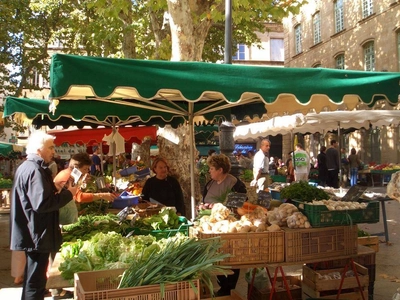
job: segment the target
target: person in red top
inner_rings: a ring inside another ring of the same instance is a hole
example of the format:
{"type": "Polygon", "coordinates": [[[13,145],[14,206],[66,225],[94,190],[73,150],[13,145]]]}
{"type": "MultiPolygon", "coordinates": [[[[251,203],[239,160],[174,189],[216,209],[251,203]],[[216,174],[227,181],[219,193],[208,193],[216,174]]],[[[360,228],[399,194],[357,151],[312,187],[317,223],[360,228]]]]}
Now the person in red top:
{"type": "MultiPolygon", "coordinates": [[[[93,202],[93,201],[103,199],[110,202],[114,201],[116,195],[112,193],[98,193],[84,192],[79,188],[74,197],[74,201],[70,201],[67,205],[60,209],[60,223],[61,225],[73,223],[77,221],[78,215],[78,211],[76,206],[76,202],[80,203],[84,203],[93,202]]],[[[62,171],[55,177],[66,176],[68,181],[70,177],[71,172],[75,167],[83,174],[89,174],[92,161],[87,153],[79,153],[72,156],[69,164],[69,168],[62,171]]]]}

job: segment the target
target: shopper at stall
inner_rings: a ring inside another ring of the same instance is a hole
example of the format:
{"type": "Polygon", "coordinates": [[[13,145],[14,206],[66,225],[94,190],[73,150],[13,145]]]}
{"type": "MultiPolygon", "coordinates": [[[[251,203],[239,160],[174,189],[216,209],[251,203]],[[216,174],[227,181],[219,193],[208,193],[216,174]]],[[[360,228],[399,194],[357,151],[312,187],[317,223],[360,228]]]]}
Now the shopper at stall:
{"type": "Polygon", "coordinates": [[[327,182],[327,186],[334,188],[339,188],[339,177],[338,179],[339,171],[339,153],[337,149],[337,141],[335,140],[331,140],[330,145],[330,146],[326,151],[327,166],[328,172],[327,182]]]}
{"type": "Polygon", "coordinates": [[[308,154],[303,148],[302,144],[298,143],[297,145],[296,143],[296,150],[295,150],[293,155],[294,159],[294,172],[295,180],[296,182],[303,181],[308,181],[308,178],[310,170],[310,158],[308,154]]]}
{"type": "Polygon", "coordinates": [[[324,187],[326,185],[328,174],[328,172],[326,160],[326,147],[321,145],[320,152],[317,156],[317,160],[318,174],[319,185],[324,187]]]}
{"type": "Polygon", "coordinates": [[[361,162],[358,156],[355,148],[352,148],[349,156],[348,159],[350,171],[350,185],[352,186],[357,185],[358,173],[359,167],[361,164],[361,162]]]}
{"type": "Polygon", "coordinates": [[[346,186],[349,179],[350,168],[347,153],[346,155],[346,150],[345,148],[341,148],[340,153],[341,164],[342,176],[342,182],[343,186],[346,186]]]}
{"type": "MultiPolygon", "coordinates": [[[[230,174],[231,164],[229,159],[225,154],[212,155],[207,159],[207,163],[209,166],[209,170],[211,179],[205,186],[203,193],[203,203],[209,203],[224,202],[228,193],[231,192],[245,193],[247,192],[245,184],[236,177],[230,174]]],[[[217,275],[218,282],[220,286],[220,290],[217,292],[217,296],[221,296],[230,295],[230,290],[235,289],[240,273],[240,269],[232,269],[234,274],[226,276],[222,275],[217,275]]]]}
{"type": "Polygon", "coordinates": [[[100,173],[101,173],[101,158],[99,157],[99,153],[100,151],[99,146],[96,145],[92,147],[92,150],[93,152],[91,160],[92,160],[91,167],[90,171],[91,175],[96,175],[100,173]]]}
{"type": "Polygon", "coordinates": [[[253,162],[253,180],[251,183],[252,186],[257,186],[257,192],[264,189],[268,186],[269,182],[269,160],[268,155],[271,144],[269,139],[263,138],[261,142],[259,151],[255,154],[253,162]]]}
{"type": "MultiPolygon", "coordinates": [[[[111,202],[117,197],[114,193],[106,192],[93,193],[91,192],[83,192],[81,188],[83,183],[84,182],[78,182],[80,188],[79,188],[74,196],[74,201],[70,201],[67,205],[60,209],[60,224],[62,225],[69,224],[77,222],[78,218],[78,211],[76,203],[87,203],[102,199],[111,202]]],[[[82,174],[82,181],[85,174],[89,174],[92,161],[87,153],[78,153],[73,155],[69,163],[69,168],[60,172],[58,176],[63,176],[63,172],[70,174],[74,168],[78,169],[82,174]]],[[[58,186],[58,188],[62,188],[62,186],[58,186]]]]}
{"type": "Polygon", "coordinates": [[[182,189],[177,179],[169,175],[170,169],[167,160],[161,157],[159,157],[154,160],[152,164],[151,169],[156,175],[146,180],[146,181],[143,187],[142,194],[143,194],[142,199],[147,200],[153,199],[162,204],[166,206],[171,206],[176,208],[178,214],[185,215],[185,208],[183,196],[182,189]]]}
{"type": "Polygon", "coordinates": [[[288,153],[288,157],[289,156],[285,163],[286,167],[286,182],[289,183],[293,182],[295,180],[294,177],[294,170],[293,161],[292,154],[293,156],[293,151],[292,151],[288,153]]]}
{"type": "Polygon", "coordinates": [[[26,150],[27,158],[16,170],[12,191],[12,202],[10,214],[11,230],[10,250],[25,251],[26,262],[22,294],[22,299],[29,300],[44,299],[47,279],[46,273],[51,252],[58,251],[62,241],[61,233],[59,225],[59,209],[68,203],[76,192],[76,187],[68,186],[58,191],[54,185],[52,176],[48,166],[55,154],[54,137],[41,131],[36,131],[29,137],[26,150]]]}

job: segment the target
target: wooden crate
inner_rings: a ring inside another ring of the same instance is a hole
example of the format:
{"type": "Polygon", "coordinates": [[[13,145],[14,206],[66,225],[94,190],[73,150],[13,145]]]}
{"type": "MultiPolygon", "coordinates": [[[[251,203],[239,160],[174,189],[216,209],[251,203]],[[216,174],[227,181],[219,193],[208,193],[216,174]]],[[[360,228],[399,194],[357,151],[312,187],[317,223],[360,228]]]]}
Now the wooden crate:
{"type": "MultiPolygon", "coordinates": [[[[303,274],[302,289],[303,299],[313,298],[330,299],[335,299],[339,289],[341,279],[323,279],[320,277],[335,272],[342,274],[344,270],[343,268],[320,270],[316,271],[305,265],[303,267],[303,274]]],[[[367,297],[364,299],[368,299],[368,292],[367,288],[369,284],[369,280],[368,269],[356,263],[355,264],[360,284],[362,290],[360,290],[355,276],[343,278],[342,292],[339,299],[347,299],[351,300],[362,299],[362,292],[367,297]]]]}
{"type": "Polygon", "coordinates": [[[219,264],[231,266],[264,263],[278,263],[284,261],[284,231],[274,232],[260,232],[238,233],[221,233],[215,234],[209,233],[205,233],[198,231],[194,228],[189,228],[189,236],[196,236],[200,239],[205,239],[219,236],[224,243],[221,249],[224,253],[228,253],[232,255],[219,264]]]}
{"type": "MultiPolygon", "coordinates": [[[[301,284],[301,275],[297,276],[286,276],[289,286],[292,298],[292,300],[301,300],[302,295],[301,284]]],[[[276,289],[274,293],[273,299],[278,300],[289,300],[289,297],[285,288],[282,277],[278,277],[277,280],[276,289]]],[[[270,289],[264,289],[260,290],[254,287],[253,288],[250,297],[248,296],[248,300],[269,300],[271,292],[270,289]]],[[[250,283],[248,286],[248,295],[250,291],[250,283]]]]}
{"type": "Polygon", "coordinates": [[[305,262],[320,259],[328,259],[334,257],[346,256],[350,255],[357,254],[357,239],[358,229],[356,225],[351,226],[339,226],[318,228],[300,229],[284,229],[285,233],[285,262],[305,262]]]}
{"type": "MultiPolygon", "coordinates": [[[[306,285],[302,283],[302,300],[333,299],[337,299],[337,290],[336,293],[334,291],[332,295],[326,295],[322,296],[320,292],[316,291],[313,290],[306,285]]],[[[341,293],[338,299],[343,300],[363,300],[362,293],[364,294],[364,298],[365,300],[369,299],[368,296],[368,290],[364,288],[364,291],[346,291],[341,293]]]]}
{"type": "Polygon", "coordinates": [[[157,299],[170,300],[200,300],[199,285],[200,287],[199,280],[186,281],[168,284],[164,284],[164,298],[161,297],[162,292],[162,288],[160,284],[120,289],[117,288],[120,281],[120,276],[124,271],[124,269],[114,269],[112,270],[108,270],[85,272],[79,272],[74,274],[75,295],[74,299],[83,300],[149,300],[157,299]]]}
{"type": "Polygon", "coordinates": [[[367,246],[371,248],[376,252],[379,252],[379,237],[377,236],[367,236],[363,237],[358,237],[358,244],[360,245],[367,246]]]}

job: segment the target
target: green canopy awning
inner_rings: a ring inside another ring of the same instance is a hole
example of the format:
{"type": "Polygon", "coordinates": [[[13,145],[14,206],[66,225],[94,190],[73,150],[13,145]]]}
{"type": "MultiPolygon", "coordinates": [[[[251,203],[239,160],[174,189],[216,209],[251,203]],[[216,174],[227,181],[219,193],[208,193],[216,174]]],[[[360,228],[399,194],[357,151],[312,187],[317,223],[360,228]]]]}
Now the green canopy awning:
{"type": "Polygon", "coordinates": [[[24,149],[24,147],[20,145],[12,144],[10,143],[0,142],[0,156],[2,156],[6,157],[13,153],[14,152],[22,152],[24,149]]]}
{"type": "MultiPolygon", "coordinates": [[[[93,100],[101,102],[118,103],[131,107],[144,108],[152,111],[154,115],[168,112],[187,119],[214,113],[219,110],[239,106],[242,112],[244,104],[263,104],[270,115],[275,114],[291,114],[297,112],[307,113],[311,110],[318,112],[324,109],[336,110],[340,104],[345,104],[352,110],[360,101],[372,106],[378,100],[386,99],[390,104],[397,104],[400,91],[400,73],[355,71],[317,68],[283,68],[217,64],[198,62],[147,61],[143,60],[105,58],[57,54],[53,56],[51,67],[51,99],[66,100],[93,100]]],[[[266,111],[259,111],[261,116],[266,111]]]]}
{"type": "MultiPolygon", "coordinates": [[[[61,101],[53,112],[49,111],[49,107],[51,103],[49,100],[7,97],[4,106],[4,117],[15,115],[13,119],[22,121],[26,118],[31,120],[32,124],[39,128],[42,126],[49,126],[51,129],[57,125],[67,128],[70,126],[76,126],[80,128],[87,126],[95,127],[100,126],[122,126],[130,124],[137,125],[156,125],[163,126],[167,124],[175,127],[184,122],[183,116],[176,116],[171,113],[165,112],[159,113],[155,117],[152,111],[142,108],[136,108],[130,109],[123,105],[115,103],[110,103],[92,100],[82,101],[61,101]]],[[[230,111],[226,110],[214,115],[211,119],[215,117],[230,118],[230,111]]]]}
{"type": "Polygon", "coordinates": [[[13,150],[13,149],[12,145],[8,144],[6,144],[0,143],[0,155],[5,157],[9,155],[13,150]]]}

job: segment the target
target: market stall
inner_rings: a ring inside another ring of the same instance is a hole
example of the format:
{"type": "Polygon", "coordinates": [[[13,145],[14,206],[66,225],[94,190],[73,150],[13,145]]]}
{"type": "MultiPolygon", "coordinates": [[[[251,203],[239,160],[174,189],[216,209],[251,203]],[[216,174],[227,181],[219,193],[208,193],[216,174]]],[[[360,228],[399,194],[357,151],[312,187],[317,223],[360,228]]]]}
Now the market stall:
{"type": "MultiPolygon", "coordinates": [[[[274,269],[274,274],[268,274],[267,280],[271,280],[272,286],[268,291],[269,295],[279,291],[280,294],[287,294],[297,293],[299,288],[301,293],[316,297],[321,296],[327,292],[335,292],[354,299],[368,299],[368,293],[373,293],[373,287],[375,272],[374,264],[376,252],[368,248],[357,246],[358,223],[374,223],[379,215],[379,205],[373,200],[351,202],[360,206],[344,210],[338,208],[333,210],[324,205],[313,205],[302,198],[297,205],[287,203],[274,210],[269,210],[255,204],[244,202],[242,207],[230,207],[235,201],[228,199],[225,206],[221,204],[214,204],[211,209],[203,207],[198,207],[201,217],[196,223],[173,229],[160,230],[137,228],[129,228],[130,223],[121,223],[120,232],[123,236],[132,231],[137,238],[144,241],[144,235],[149,233],[156,239],[170,238],[172,231],[175,237],[181,234],[197,237],[203,243],[215,238],[224,241],[219,247],[212,250],[224,254],[216,264],[221,267],[243,269],[268,267],[274,269]],[[285,273],[283,267],[308,264],[303,270],[303,279],[300,286],[295,287],[290,283],[283,284],[283,291],[278,282],[289,280],[285,273]],[[345,274],[348,267],[355,271],[354,275],[319,282],[313,271],[318,262],[323,268],[320,272],[326,274],[333,272],[345,274]],[[296,220],[307,220],[297,224],[296,220]]],[[[65,230],[80,232],[76,238],[82,237],[82,229],[88,232],[91,226],[97,230],[90,238],[85,234],[86,242],[78,241],[64,247],[56,259],[56,265],[52,268],[48,282],[48,288],[64,288],[72,284],[62,279],[63,272],[72,273],[68,266],[91,267],[86,272],[75,275],[75,281],[82,278],[81,287],[75,292],[82,297],[82,293],[117,293],[118,289],[113,286],[87,285],[88,277],[97,278],[102,282],[104,278],[114,278],[120,271],[104,271],[105,265],[110,268],[112,262],[123,268],[128,260],[126,255],[137,255],[135,251],[122,255],[119,239],[114,233],[99,233],[100,229],[93,226],[98,220],[93,219],[90,223],[80,223],[81,227],[68,224],[65,230]],[[81,249],[91,249],[80,254],[81,249]],[[97,264],[106,263],[102,268],[97,264]]],[[[254,288],[250,279],[248,299],[255,299],[267,291],[254,288]]],[[[317,196],[305,191],[299,193],[313,199],[317,196]]],[[[319,194],[321,190],[307,185],[307,189],[319,194]]],[[[331,200],[339,205],[349,205],[343,201],[331,200]]],[[[109,226],[120,219],[99,224],[109,226]]],[[[197,293],[193,299],[207,299],[211,296],[200,297],[197,293]]],[[[119,290],[120,297],[125,297],[126,289],[119,290]]],[[[158,218],[156,214],[151,216],[163,223],[164,218],[158,218]]],[[[135,223],[134,227],[139,227],[141,223],[135,223]]],[[[322,194],[318,198],[328,198],[322,194]]],[[[161,293],[157,289],[154,293],[161,293]]],[[[131,293],[136,294],[132,289],[131,293]]]]}
{"type": "MultiPolygon", "coordinates": [[[[104,111],[111,112],[122,107],[123,114],[129,114],[130,120],[140,122],[158,121],[170,123],[174,121],[185,122],[191,127],[191,138],[194,142],[194,133],[193,126],[197,118],[212,120],[218,115],[236,115],[238,119],[245,119],[243,115],[266,114],[270,116],[288,114],[298,112],[307,113],[311,110],[318,113],[324,110],[335,110],[341,108],[354,109],[361,101],[371,106],[383,98],[392,104],[398,103],[399,85],[399,73],[366,72],[343,70],[278,68],[214,64],[195,62],[148,61],[92,57],[56,54],[52,57],[51,70],[51,97],[50,114],[47,109],[38,113],[44,115],[57,114],[66,101],[71,108],[76,102],[88,108],[77,113],[97,120],[101,105],[107,104],[104,111]],[[289,78],[292,84],[286,84],[289,78]],[[94,71],[98,76],[93,76],[94,71]]],[[[190,172],[192,180],[194,180],[194,143],[191,143],[191,152],[190,172]]],[[[191,181],[191,192],[192,214],[194,216],[194,182],[191,181]]],[[[5,116],[14,113],[6,107],[5,116]]]]}
{"type": "Polygon", "coordinates": [[[353,128],[357,129],[362,128],[376,127],[392,125],[398,125],[400,122],[400,110],[383,110],[365,110],[341,111],[313,113],[309,113],[305,115],[301,114],[296,114],[288,116],[279,116],[263,122],[249,124],[247,125],[237,126],[234,136],[235,140],[250,138],[256,138],[260,136],[281,134],[308,133],[335,131],[339,129],[346,129],[353,128]]]}

